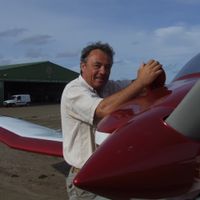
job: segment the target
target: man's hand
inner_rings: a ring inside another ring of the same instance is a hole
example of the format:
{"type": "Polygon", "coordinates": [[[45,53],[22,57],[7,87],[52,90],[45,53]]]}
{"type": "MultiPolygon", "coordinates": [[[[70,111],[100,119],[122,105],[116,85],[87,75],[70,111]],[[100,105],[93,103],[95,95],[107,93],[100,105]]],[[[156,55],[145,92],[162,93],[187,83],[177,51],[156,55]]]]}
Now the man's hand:
{"type": "Polygon", "coordinates": [[[153,60],[149,60],[146,64],[144,63],[141,65],[138,71],[137,79],[144,88],[148,86],[163,72],[162,65],[157,61],[153,60]]]}
{"type": "Polygon", "coordinates": [[[159,62],[154,60],[151,60],[146,63],[148,64],[142,64],[139,69],[137,79],[133,81],[133,82],[123,89],[103,99],[99,104],[96,109],[95,113],[95,117],[96,119],[100,119],[111,113],[117,109],[123,104],[130,100],[131,99],[137,96],[157,78],[163,71],[162,66],[159,62]]]}

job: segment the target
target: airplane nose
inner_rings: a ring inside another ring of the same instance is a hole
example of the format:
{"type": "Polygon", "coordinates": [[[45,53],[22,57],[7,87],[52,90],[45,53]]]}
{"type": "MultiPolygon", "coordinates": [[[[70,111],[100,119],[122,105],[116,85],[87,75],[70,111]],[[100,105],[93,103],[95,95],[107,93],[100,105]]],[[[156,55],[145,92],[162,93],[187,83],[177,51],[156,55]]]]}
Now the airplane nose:
{"type": "Polygon", "coordinates": [[[161,109],[157,108],[139,117],[126,126],[121,128],[107,139],[88,160],[74,180],[76,186],[108,198],[124,199],[124,197],[131,198],[160,198],[173,196],[177,196],[188,191],[192,184],[195,176],[195,157],[198,153],[199,149],[199,144],[193,142],[169,127],[160,118],[156,117],[158,113],[162,115],[166,114],[166,110],[161,109]],[[157,121],[157,127],[148,127],[144,125],[145,121],[149,126],[156,123],[157,121]]]}

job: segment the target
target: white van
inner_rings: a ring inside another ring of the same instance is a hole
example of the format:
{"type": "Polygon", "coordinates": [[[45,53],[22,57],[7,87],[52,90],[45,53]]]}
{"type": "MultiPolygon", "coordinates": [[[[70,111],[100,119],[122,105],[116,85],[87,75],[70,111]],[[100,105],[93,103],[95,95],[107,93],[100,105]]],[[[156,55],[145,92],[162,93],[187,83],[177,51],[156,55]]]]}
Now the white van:
{"type": "Polygon", "coordinates": [[[30,94],[15,94],[17,95],[12,95],[10,99],[4,101],[3,104],[5,106],[14,106],[29,105],[31,101],[31,99],[30,94]]]}

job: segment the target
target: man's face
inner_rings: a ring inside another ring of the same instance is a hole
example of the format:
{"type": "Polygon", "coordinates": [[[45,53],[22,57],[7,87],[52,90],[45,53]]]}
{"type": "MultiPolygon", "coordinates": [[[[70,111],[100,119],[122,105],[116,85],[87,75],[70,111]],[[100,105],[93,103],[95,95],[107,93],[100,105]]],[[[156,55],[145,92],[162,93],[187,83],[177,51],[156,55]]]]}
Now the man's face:
{"type": "Polygon", "coordinates": [[[82,76],[90,86],[91,86],[98,91],[99,90],[103,88],[107,82],[109,78],[111,67],[112,66],[111,59],[108,55],[101,50],[97,49],[93,50],[92,50],[88,56],[86,62],[82,62],[81,64],[82,76]]]}

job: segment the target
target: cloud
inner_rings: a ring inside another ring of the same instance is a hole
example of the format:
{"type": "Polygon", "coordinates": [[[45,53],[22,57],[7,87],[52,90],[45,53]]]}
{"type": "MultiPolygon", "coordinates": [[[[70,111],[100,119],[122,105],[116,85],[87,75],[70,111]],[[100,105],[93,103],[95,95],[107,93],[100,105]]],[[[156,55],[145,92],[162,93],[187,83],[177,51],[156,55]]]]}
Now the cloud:
{"type": "Polygon", "coordinates": [[[44,54],[41,49],[30,49],[26,52],[25,56],[32,59],[35,58],[39,58],[48,57],[47,54],[44,54]]]}
{"type": "Polygon", "coordinates": [[[134,78],[135,72],[137,70],[141,63],[153,58],[161,62],[167,72],[167,79],[171,80],[174,76],[188,60],[189,60],[195,55],[200,52],[200,43],[199,39],[200,31],[200,25],[192,25],[194,26],[184,24],[180,25],[174,26],[159,27],[153,30],[148,30],[144,29],[136,30],[133,29],[128,32],[127,29],[125,35],[122,31],[118,36],[116,33],[114,37],[116,41],[112,40],[112,43],[115,44],[114,48],[116,52],[116,61],[114,64],[115,66],[112,71],[112,78],[114,79],[117,77],[121,78],[126,77],[134,78]],[[124,41],[118,44],[117,41],[124,41]],[[124,38],[119,38],[121,34],[124,38]],[[115,68],[117,70],[115,73],[115,68]]]}
{"type": "Polygon", "coordinates": [[[199,51],[200,49],[200,43],[199,39],[200,31],[200,27],[198,26],[189,26],[191,27],[183,26],[170,26],[172,27],[160,28],[154,31],[154,41],[159,45],[159,49],[165,49],[167,50],[169,55],[173,53],[173,54],[177,55],[177,54],[181,55],[185,54],[189,54],[192,52],[199,51]],[[164,48],[161,47],[164,46],[164,48]]]}
{"type": "Polygon", "coordinates": [[[180,33],[184,32],[184,27],[180,26],[170,26],[172,27],[157,28],[159,29],[155,30],[155,36],[162,38],[173,36],[178,34],[182,34],[180,33]]]}
{"type": "Polygon", "coordinates": [[[8,1],[4,2],[0,8],[0,15],[2,19],[0,30],[1,47],[0,51],[5,57],[0,60],[12,59],[12,63],[24,61],[29,61],[33,59],[49,59],[61,65],[74,67],[74,69],[79,69],[79,58],[81,49],[91,41],[101,41],[110,43],[113,47],[116,53],[113,71],[114,75],[113,77],[118,79],[126,77],[134,78],[135,72],[141,62],[145,62],[149,59],[153,58],[157,59],[166,66],[169,73],[174,73],[187,61],[200,50],[200,43],[199,39],[200,31],[199,22],[198,7],[194,3],[200,3],[200,0],[168,0],[156,1],[151,4],[146,4],[145,0],[131,2],[127,0],[126,3],[120,1],[110,0],[101,2],[97,4],[91,0],[85,3],[80,3],[61,0],[59,4],[51,0],[46,5],[46,1],[34,0],[29,1],[21,0],[20,2],[8,1]],[[9,28],[16,27],[17,23],[18,28],[9,28]],[[103,11],[103,15],[99,14],[103,11]],[[52,23],[45,23],[48,21],[52,23]]]}
{"type": "Polygon", "coordinates": [[[11,63],[11,60],[10,59],[6,59],[1,53],[0,55],[0,65],[7,65],[11,63]]]}
{"type": "Polygon", "coordinates": [[[0,37],[15,37],[20,35],[27,31],[27,29],[23,28],[12,28],[14,29],[10,29],[3,31],[0,32],[0,37]]]}
{"type": "Polygon", "coordinates": [[[0,59],[0,65],[3,65],[1,66],[6,65],[12,64],[12,60],[10,59],[11,60],[7,59],[0,59]]]}
{"type": "Polygon", "coordinates": [[[56,57],[59,58],[63,58],[76,57],[79,55],[79,52],[73,52],[67,51],[69,52],[65,51],[67,52],[62,52],[57,54],[56,57]]]}
{"type": "Polygon", "coordinates": [[[52,42],[53,40],[52,36],[46,34],[44,35],[37,35],[29,37],[26,38],[21,40],[18,42],[19,44],[30,45],[44,45],[52,42]]]}
{"type": "MultiPolygon", "coordinates": [[[[155,58],[161,59],[165,62],[172,62],[176,64],[178,61],[181,65],[183,60],[184,63],[186,59],[192,56],[200,51],[200,43],[199,39],[200,31],[200,26],[191,26],[182,24],[184,25],[161,27],[151,31],[142,30],[129,32],[129,35],[126,35],[127,40],[130,40],[128,45],[128,41],[124,40],[124,44],[126,45],[126,55],[130,58],[145,59],[152,58],[157,57],[155,58]]],[[[125,48],[123,45],[122,48],[125,48]]]]}

